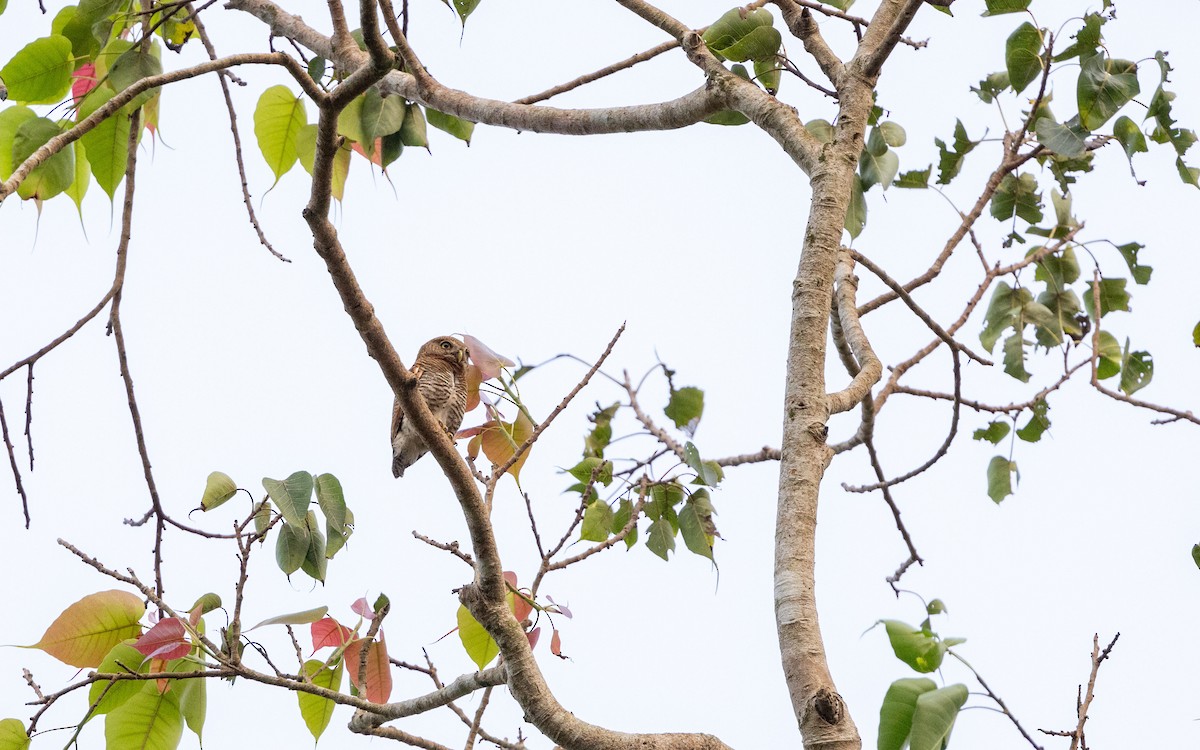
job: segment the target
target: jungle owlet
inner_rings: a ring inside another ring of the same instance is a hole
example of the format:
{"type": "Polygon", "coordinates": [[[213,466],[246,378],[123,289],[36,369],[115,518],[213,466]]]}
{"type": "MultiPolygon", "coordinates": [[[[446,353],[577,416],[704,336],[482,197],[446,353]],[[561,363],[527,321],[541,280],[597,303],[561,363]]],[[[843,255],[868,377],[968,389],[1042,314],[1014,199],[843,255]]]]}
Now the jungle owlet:
{"type": "MultiPolygon", "coordinates": [[[[447,335],[433,339],[424,344],[419,351],[411,370],[417,379],[417,388],[437,420],[452,437],[462,422],[467,400],[465,370],[468,351],[463,343],[447,335]]],[[[398,399],[394,404],[391,426],[391,439],[393,451],[392,471],[395,477],[401,477],[407,469],[428,451],[428,447],[405,416],[398,399]]]]}

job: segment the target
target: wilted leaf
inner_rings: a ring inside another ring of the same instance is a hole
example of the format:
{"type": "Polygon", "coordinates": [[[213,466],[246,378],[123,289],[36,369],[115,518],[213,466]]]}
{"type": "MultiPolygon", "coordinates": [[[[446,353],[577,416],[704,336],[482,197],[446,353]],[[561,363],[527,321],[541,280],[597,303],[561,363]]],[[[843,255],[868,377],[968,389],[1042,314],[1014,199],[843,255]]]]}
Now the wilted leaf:
{"type": "Polygon", "coordinates": [[[208,476],[201,502],[201,509],[207,511],[216,508],[230,499],[237,493],[237,487],[233,480],[226,474],[215,470],[208,476]]]}

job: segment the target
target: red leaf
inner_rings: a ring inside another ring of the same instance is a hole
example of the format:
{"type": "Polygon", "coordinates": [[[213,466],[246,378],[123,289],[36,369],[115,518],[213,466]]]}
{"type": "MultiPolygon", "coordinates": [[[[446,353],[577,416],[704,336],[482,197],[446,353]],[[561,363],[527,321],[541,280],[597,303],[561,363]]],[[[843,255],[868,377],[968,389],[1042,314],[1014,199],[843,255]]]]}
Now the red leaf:
{"type": "Polygon", "coordinates": [[[134,648],[147,657],[156,659],[169,660],[181,658],[187,655],[191,648],[191,644],[185,638],[186,633],[182,621],[177,618],[169,617],[161,620],[145,633],[133,644],[134,648]]]}
{"type": "Polygon", "coordinates": [[[72,75],[75,80],[72,85],[71,89],[74,102],[78,102],[86,96],[90,91],[96,87],[97,83],[95,76],[95,67],[94,63],[88,63],[78,68],[72,75]]]}
{"type": "Polygon", "coordinates": [[[341,624],[331,617],[326,617],[311,624],[310,628],[314,652],[325,647],[338,647],[350,642],[354,637],[354,632],[341,624]]]}
{"type": "Polygon", "coordinates": [[[345,665],[352,684],[370,701],[376,703],[387,703],[392,689],[392,679],[383,632],[379,633],[378,640],[371,642],[367,652],[366,675],[366,685],[365,690],[360,684],[359,675],[362,645],[366,639],[359,639],[351,642],[345,651],[345,665]]]}
{"type": "Polygon", "coordinates": [[[541,630],[540,626],[534,628],[526,633],[527,639],[532,650],[535,647],[539,639],[541,630]]]}

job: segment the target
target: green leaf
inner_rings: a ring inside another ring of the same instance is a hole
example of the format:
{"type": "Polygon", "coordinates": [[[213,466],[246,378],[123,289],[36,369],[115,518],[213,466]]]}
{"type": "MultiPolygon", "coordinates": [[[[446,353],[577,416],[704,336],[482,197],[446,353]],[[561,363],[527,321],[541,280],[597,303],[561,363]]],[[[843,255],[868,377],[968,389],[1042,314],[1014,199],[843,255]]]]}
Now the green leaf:
{"type": "Polygon", "coordinates": [[[426,107],[425,114],[428,124],[438,129],[448,133],[456,138],[465,142],[469,145],[473,134],[475,123],[426,107]]]}
{"type": "Polygon", "coordinates": [[[1145,246],[1136,242],[1132,242],[1116,247],[1128,266],[1136,284],[1143,285],[1149,282],[1152,274],[1152,267],[1139,265],[1137,257],[1139,251],[1145,246]]]}
{"type": "Polygon", "coordinates": [[[861,234],[867,219],[867,210],[862,179],[856,174],[853,180],[851,196],[845,220],[845,228],[852,238],[856,238],[861,234]]]}
{"type": "Polygon", "coordinates": [[[1041,199],[1036,179],[1032,174],[1026,173],[1017,176],[1011,173],[1003,178],[991,200],[990,213],[996,220],[1007,221],[1016,216],[1031,224],[1037,224],[1042,220],[1041,199]]]}
{"type": "Polygon", "coordinates": [[[262,483],[269,496],[285,519],[291,524],[304,526],[309,505],[313,494],[314,482],[311,473],[299,471],[290,475],[287,479],[282,481],[264,477],[262,483]]]}
{"type": "Polygon", "coordinates": [[[822,143],[830,143],[834,140],[835,134],[832,124],[826,120],[818,118],[805,123],[805,129],[809,131],[816,139],[822,143]]]}
{"type": "Polygon", "coordinates": [[[65,192],[75,204],[82,220],[81,204],[90,182],[90,166],[86,154],[86,149],[81,140],[77,140],[72,144],[74,149],[75,172],[73,181],[65,192]]]}
{"type": "Polygon", "coordinates": [[[591,482],[594,473],[596,477],[595,481],[601,482],[604,486],[608,486],[612,481],[612,462],[596,457],[587,457],[566,472],[571,475],[585,485],[591,482]]]}
{"type": "Polygon", "coordinates": [[[757,60],[753,62],[754,78],[770,95],[776,95],[780,87],[783,68],[777,56],[763,60],[757,60]]]}
{"type": "MultiPolygon", "coordinates": [[[[301,715],[314,740],[318,740],[329,724],[336,705],[335,701],[305,692],[296,691],[301,715]]],[[[338,692],[341,688],[344,670],[344,660],[339,658],[335,665],[331,668],[321,661],[315,659],[306,661],[303,667],[303,673],[312,684],[338,692]]]]}
{"type": "MultiPolygon", "coordinates": [[[[143,52],[139,46],[133,47],[119,56],[110,67],[108,72],[110,85],[119,92],[129,87],[141,79],[159,75],[163,72],[158,44],[154,42],[149,51],[143,52]]],[[[143,92],[133,99],[127,106],[130,111],[142,106],[159,93],[157,89],[151,89],[143,92]]]]}
{"type": "Polygon", "coordinates": [[[13,143],[17,130],[23,123],[37,118],[37,114],[32,110],[26,107],[18,105],[0,111],[0,180],[7,180],[12,174],[17,165],[13,161],[13,143]]]}
{"type": "Polygon", "coordinates": [[[773,58],[777,53],[783,40],[779,31],[773,28],[773,18],[769,11],[762,9],[749,11],[739,8],[734,8],[724,14],[705,31],[703,39],[711,51],[734,62],[744,62],[748,60],[763,61],[773,58]]]}
{"type": "Polygon", "coordinates": [[[1005,61],[1010,83],[1014,91],[1019,94],[1033,81],[1041,75],[1043,68],[1043,62],[1041,58],[1042,46],[1042,32],[1030,22],[1024,22],[1007,39],[1005,50],[1005,61]]]}
{"type": "Polygon", "coordinates": [[[986,11],[981,15],[985,17],[1025,11],[1030,4],[1031,0],[986,0],[986,11]]]}
{"type": "Polygon", "coordinates": [[[461,23],[465,26],[465,21],[470,14],[475,11],[482,0],[453,0],[454,7],[460,18],[461,23]]]}
{"type": "Polygon", "coordinates": [[[360,116],[361,122],[361,130],[355,133],[346,132],[347,137],[360,142],[366,148],[368,144],[373,145],[376,138],[380,138],[400,131],[405,122],[407,109],[405,100],[399,96],[383,97],[375,87],[367,90],[362,97],[360,116]]]}
{"type": "MultiPolygon", "coordinates": [[[[29,172],[18,188],[18,195],[23,199],[47,200],[65,191],[75,179],[74,151],[68,147],[60,150],[29,172]]],[[[19,125],[13,137],[12,158],[14,164],[21,164],[49,140],[62,132],[54,121],[44,118],[27,119],[19,125]]]]}
{"type": "Polygon", "coordinates": [[[72,47],[70,40],[60,34],[37,39],[24,46],[0,71],[0,78],[8,93],[8,98],[20,103],[47,104],[59,102],[70,89],[72,72],[74,68],[71,55],[72,47]]]}
{"type": "Polygon", "coordinates": [[[939,173],[938,184],[949,184],[960,172],[966,155],[976,147],[980,141],[973,141],[969,139],[961,120],[957,120],[954,132],[954,147],[952,151],[941,139],[935,139],[935,144],[939,149],[939,173]]]}
{"type": "Polygon", "coordinates": [[[707,117],[703,121],[708,124],[724,126],[737,126],[744,125],[750,122],[749,118],[741,113],[734,110],[723,110],[707,117]]]}
{"type": "MultiPolygon", "coordinates": [[[[207,708],[207,680],[201,679],[171,680],[169,689],[175,692],[180,711],[188,728],[193,732],[202,743],[202,734],[207,708]]],[[[182,664],[189,664],[184,660],[178,660],[182,664]]]]}
{"type": "Polygon", "coordinates": [[[980,81],[979,86],[971,88],[984,103],[992,103],[1010,84],[1009,75],[1007,71],[1000,71],[989,75],[988,77],[980,81]]]}
{"type": "Polygon", "coordinates": [[[1123,115],[1116,120],[1113,127],[1113,135],[1121,144],[1132,166],[1132,159],[1135,153],[1143,153],[1149,151],[1146,139],[1140,128],[1132,119],[1123,115]]]}
{"type": "Polygon", "coordinates": [[[912,728],[913,716],[915,712],[917,699],[923,694],[936,689],[936,684],[928,678],[907,678],[897,680],[890,685],[881,704],[877,750],[902,750],[907,744],[912,728]]]}
{"type": "Polygon", "coordinates": [[[184,723],[178,704],[176,690],[160,692],[156,681],[142,682],[138,692],[120,706],[109,713],[105,720],[105,737],[108,748],[138,748],[142,750],[174,750],[181,740],[184,723]]]}
{"type": "Polygon", "coordinates": [[[998,444],[1002,440],[1010,433],[1010,427],[1008,421],[998,421],[990,422],[987,427],[975,430],[973,434],[972,439],[980,441],[986,441],[994,445],[998,444]]]}
{"type": "Polygon", "coordinates": [[[1058,62],[1077,57],[1085,59],[1095,54],[1102,40],[1101,28],[1106,21],[1104,16],[1093,12],[1085,15],[1083,19],[1084,25],[1072,38],[1076,40],[1074,43],[1054,56],[1053,61],[1058,62]]]}
{"type": "MultiPolygon", "coordinates": [[[[20,720],[12,718],[0,720],[0,750],[25,750],[29,747],[30,739],[27,735],[24,725],[20,720]]],[[[2,13],[5,0],[0,0],[0,13],[2,13]]]]}
{"type": "Polygon", "coordinates": [[[1099,335],[1097,372],[1098,379],[1105,379],[1115,376],[1120,372],[1123,359],[1122,349],[1118,341],[1108,331],[1101,331],[1099,335]]]}
{"type": "Polygon", "coordinates": [[[1130,395],[1147,386],[1151,382],[1153,375],[1153,363],[1152,356],[1146,351],[1131,352],[1129,339],[1127,339],[1123,351],[1120,384],[1120,388],[1126,395],[1130,395]]]}
{"type": "Polygon", "coordinates": [[[704,409],[704,391],[698,388],[689,386],[684,388],[672,389],[668,405],[663,409],[666,416],[672,420],[677,428],[684,430],[689,436],[694,435],[704,409]]]}
{"type": "MultiPolygon", "coordinates": [[[[80,138],[86,150],[91,172],[97,183],[112,200],[124,176],[128,157],[128,146],[132,124],[132,120],[128,110],[123,107],[80,138]]],[[[82,120],[109,101],[116,94],[105,85],[92,90],[80,104],[77,114],[78,120],[82,120]]]]}
{"type": "Polygon", "coordinates": [[[334,475],[327,473],[322,473],[315,478],[315,489],[318,503],[329,525],[336,528],[343,528],[347,523],[347,510],[342,488],[339,481],[334,475]]]}
{"type": "Polygon", "coordinates": [[[881,154],[875,155],[869,149],[865,149],[860,156],[859,165],[860,182],[864,192],[879,183],[885,191],[891,184],[899,168],[899,159],[895,152],[885,147],[885,149],[881,154]]]}
{"type": "Polygon", "coordinates": [[[1056,122],[1048,117],[1040,117],[1035,124],[1035,130],[1038,142],[1054,153],[1069,158],[1077,158],[1083,156],[1086,151],[1086,133],[1077,129],[1056,122]]]}
{"type": "Polygon", "coordinates": [[[988,495],[997,505],[1014,492],[1012,478],[1017,473],[1016,464],[1002,456],[995,456],[990,461],[987,470],[988,495]]]}
{"type": "Polygon", "coordinates": [[[879,124],[872,132],[872,137],[877,133],[888,146],[895,148],[901,147],[905,145],[907,138],[904,128],[897,123],[889,121],[886,121],[879,124]]]}
{"type": "Polygon", "coordinates": [[[269,618],[258,623],[243,632],[249,632],[264,626],[281,624],[288,625],[296,625],[309,624],[321,620],[328,612],[328,606],[322,606],[313,609],[280,615],[269,618]]]}
{"type": "Polygon", "coordinates": [[[1102,54],[1096,54],[1083,61],[1077,87],[1077,96],[1080,120],[1083,127],[1090,131],[1095,131],[1101,127],[1140,92],[1136,64],[1131,61],[1112,59],[1102,54]]]}
{"type": "Polygon", "coordinates": [[[51,624],[37,643],[26,647],[39,649],[68,665],[81,668],[98,666],[115,645],[141,634],[140,618],[145,613],[145,606],[141,599],[125,591],[111,590],[85,596],[65,609],[51,624]]]}
{"type": "Polygon", "coordinates": [[[323,57],[318,55],[312,58],[307,65],[307,70],[308,74],[313,81],[320,83],[324,78],[327,67],[327,60],[323,57]]]}
{"type": "Polygon", "coordinates": [[[326,540],[319,528],[315,512],[310,510],[307,517],[308,543],[301,569],[313,579],[324,583],[326,574],[328,559],[326,553],[326,540]]]}
{"type": "Polygon", "coordinates": [[[1006,338],[1003,345],[1004,357],[1004,371],[1011,376],[1023,382],[1028,382],[1031,376],[1024,366],[1026,342],[1020,332],[1016,332],[1006,338]]]}
{"type": "Polygon", "coordinates": [[[932,634],[897,620],[882,620],[895,655],[902,661],[918,672],[925,673],[933,672],[940,667],[947,647],[932,634]]]}
{"type": "MultiPolygon", "coordinates": [[[[1195,564],[1200,568],[1200,544],[1194,544],[1192,550],[1192,557],[1195,564]]],[[[4,722],[17,721],[12,719],[7,719],[0,723],[2,726],[4,722]]]]}
{"type": "Polygon", "coordinates": [[[932,169],[932,165],[924,170],[916,170],[900,173],[893,183],[895,187],[909,189],[924,189],[928,188],[932,169]]]}
{"type": "Polygon", "coordinates": [[[346,509],[345,522],[341,527],[332,526],[327,518],[326,525],[327,540],[326,551],[326,558],[331,559],[345,546],[353,532],[354,519],[353,514],[349,509],[346,509]]]}
{"type": "Polygon", "coordinates": [[[601,499],[594,499],[588,506],[585,511],[581,527],[581,540],[600,542],[607,540],[614,522],[614,513],[608,503],[601,499]]]}
{"type": "Polygon", "coordinates": [[[668,519],[664,517],[652,522],[648,530],[647,546],[652,552],[664,560],[668,560],[668,552],[675,550],[674,530],[668,519]]]}
{"type": "Polygon", "coordinates": [[[470,659],[482,670],[499,654],[499,647],[483,627],[470,613],[465,606],[460,604],[457,611],[458,634],[465,650],[470,659]]]}
{"type": "Polygon", "coordinates": [[[402,144],[408,146],[429,149],[426,122],[419,105],[411,102],[407,107],[407,113],[404,119],[403,124],[399,132],[402,144]]]}
{"type": "Polygon", "coordinates": [[[1016,433],[1019,438],[1027,442],[1038,442],[1051,423],[1048,417],[1049,405],[1044,399],[1038,399],[1032,408],[1029,422],[1016,433]]]}
{"type": "Polygon", "coordinates": [[[715,535],[711,534],[713,509],[708,492],[704,490],[697,490],[678,513],[680,532],[687,548],[693,553],[712,560],[715,535]]]}
{"type": "MultiPolygon", "coordinates": [[[[629,498],[622,498],[618,508],[613,517],[611,528],[612,533],[616,534],[622,531],[632,518],[633,504],[629,498]]],[[[627,548],[633,544],[628,541],[628,534],[626,540],[627,548]]],[[[631,531],[632,534],[636,530],[636,526],[631,531]]]]}
{"type": "Polygon", "coordinates": [[[1198,347],[1200,347],[1200,322],[1198,322],[1192,333],[1193,339],[1193,344],[1198,347]]]}
{"type": "MultiPolygon", "coordinates": [[[[1122,278],[1103,279],[1099,282],[1100,312],[1100,317],[1114,311],[1130,311],[1129,302],[1130,296],[1126,291],[1127,280],[1122,278]]],[[[1095,291],[1095,282],[1088,282],[1088,289],[1084,297],[1084,303],[1088,314],[1094,322],[1097,318],[1094,307],[1095,291]]]]}
{"type": "Polygon", "coordinates": [[[297,160],[297,134],[308,123],[303,99],[293,94],[286,86],[276,85],[265,90],[259,99],[254,112],[255,133],[260,150],[275,176],[275,184],[290,170],[297,160]]]}
{"type": "Polygon", "coordinates": [[[709,461],[702,460],[698,450],[692,442],[686,442],[684,448],[684,452],[687,464],[697,473],[697,483],[712,487],[717,485],[723,478],[723,474],[719,466],[709,461]]]}
{"type": "Polygon", "coordinates": [[[237,487],[233,480],[226,474],[219,471],[209,473],[201,502],[201,509],[207,511],[218,507],[233,497],[237,492],[237,487]]]}
{"type": "Polygon", "coordinates": [[[924,693],[917,697],[915,710],[913,714],[910,750],[943,750],[948,744],[950,734],[959,711],[968,699],[968,690],[965,685],[956,684],[944,688],[924,693]]]}
{"type": "Polygon", "coordinates": [[[309,546],[309,533],[303,522],[299,525],[286,521],[279,526],[276,544],[276,559],[278,567],[289,576],[303,565],[308,554],[309,546]]]}
{"type": "Polygon", "coordinates": [[[1023,288],[1014,289],[1002,280],[996,285],[985,316],[985,326],[980,335],[980,342],[990,354],[1005,329],[1017,325],[1019,315],[1032,298],[1031,292],[1023,288]]]}
{"type": "MultiPolygon", "coordinates": [[[[96,705],[93,714],[98,715],[106,714],[119,707],[139,692],[144,683],[133,680],[109,680],[94,682],[89,689],[88,700],[90,705],[96,705]]],[[[130,644],[134,641],[120,642],[112,648],[96,668],[99,674],[123,674],[132,669],[140,673],[146,673],[150,662],[130,644]]]]}

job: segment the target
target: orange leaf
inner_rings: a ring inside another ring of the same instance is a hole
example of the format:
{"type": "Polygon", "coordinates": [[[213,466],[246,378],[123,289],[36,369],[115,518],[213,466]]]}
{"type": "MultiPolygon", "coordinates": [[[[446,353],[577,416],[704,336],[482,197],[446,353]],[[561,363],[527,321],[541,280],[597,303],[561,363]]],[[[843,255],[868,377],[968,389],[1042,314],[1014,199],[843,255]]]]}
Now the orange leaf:
{"type": "Polygon", "coordinates": [[[129,592],[111,590],[88,595],[71,605],[56,618],[37,643],[26,647],[40,649],[66,664],[81,668],[98,666],[113,647],[129,638],[135,638],[141,634],[141,627],[138,622],[146,610],[143,601],[129,592]]]}
{"type": "Polygon", "coordinates": [[[467,364],[465,371],[467,390],[467,398],[466,411],[469,412],[478,406],[480,402],[479,390],[482,379],[482,375],[478,366],[471,364],[467,364]]]}
{"type": "MultiPolygon", "coordinates": [[[[496,422],[483,431],[481,435],[483,452],[494,465],[500,465],[508,461],[515,453],[517,449],[532,434],[534,426],[523,410],[518,413],[515,423],[496,422]]],[[[530,452],[526,450],[508,471],[519,484],[519,473],[530,452]]]]}
{"type": "Polygon", "coordinates": [[[564,659],[568,658],[561,653],[561,641],[559,631],[554,628],[552,636],[550,649],[552,654],[564,659]]]}
{"type": "Polygon", "coordinates": [[[365,639],[358,639],[348,645],[344,654],[346,669],[349,674],[352,685],[372,703],[387,703],[392,689],[392,678],[383,633],[380,632],[377,640],[370,643],[367,653],[366,676],[366,685],[365,690],[360,683],[361,650],[365,639]]]}

